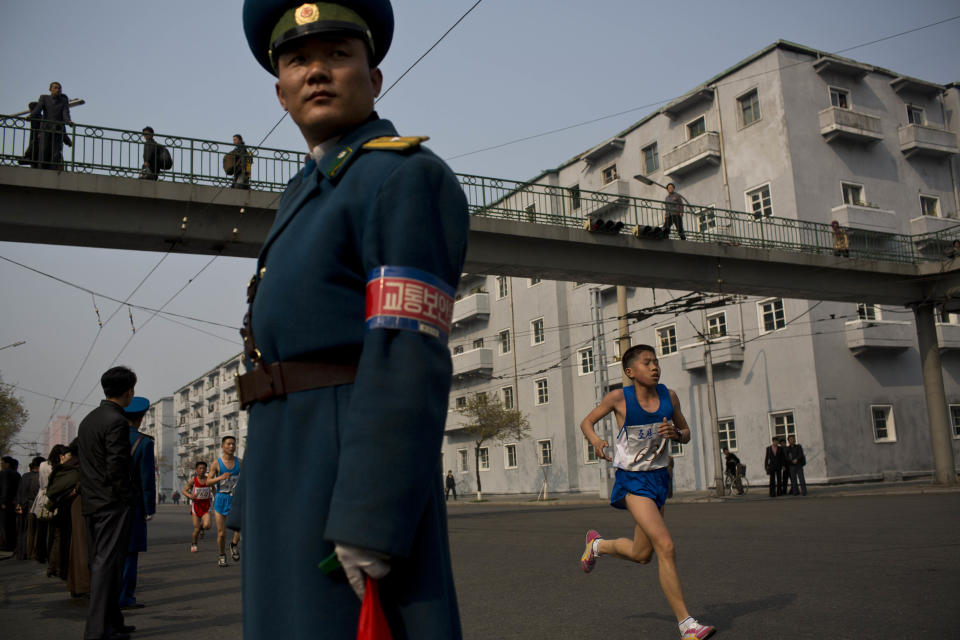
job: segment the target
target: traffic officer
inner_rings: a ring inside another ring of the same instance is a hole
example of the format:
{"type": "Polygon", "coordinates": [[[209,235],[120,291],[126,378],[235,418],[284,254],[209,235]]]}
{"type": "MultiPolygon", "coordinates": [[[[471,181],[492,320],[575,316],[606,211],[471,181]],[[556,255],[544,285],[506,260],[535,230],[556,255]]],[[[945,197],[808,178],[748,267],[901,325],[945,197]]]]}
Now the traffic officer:
{"type": "Polygon", "coordinates": [[[303,4],[301,0],[244,0],[243,21],[247,40],[257,61],[276,78],[276,95],[304,136],[311,157],[287,187],[261,253],[248,294],[251,304],[243,327],[249,371],[237,381],[242,404],[250,410],[243,486],[244,580],[244,636],[354,638],[367,579],[376,579],[382,606],[394,638],[461,638],[461,631],[452,575],[439,465],[452,368],[447,343],[455,289],[463,266],[468,230],[467,201],[453,172],[416,137],[403,137],[372,109],[384,79],[378,67],[391,43],[394,21],[390,0],[343,0],[303,4]],[[299,471],[296,483],[277,482],[276,461],[299,471]],[[344,569],[327,573],[331,559],[344,569]]]}
{"type": "Polygon", "coordinates": [[[148,398],[135,396],[122,411],[129,424],[129,437],[132,460],[132,483],[135,488],[137,499],[123,571],[119,603],[121,609],[136,609],[145,606],[136,600],[135,596],[138,574],[138,553],[147,551],[147,521],[151,519],[156,511],[156,486],[155,477],[156,469],[154,439],[138,430],[150,405],[148,398]]]}

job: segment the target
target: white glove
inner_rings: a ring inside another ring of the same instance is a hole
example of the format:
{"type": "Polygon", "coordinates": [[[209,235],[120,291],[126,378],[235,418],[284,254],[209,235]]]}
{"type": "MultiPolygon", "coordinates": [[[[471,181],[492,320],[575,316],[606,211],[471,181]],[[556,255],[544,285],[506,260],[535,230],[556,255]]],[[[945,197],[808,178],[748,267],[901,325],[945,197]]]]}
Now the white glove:
{"type": "Polygon", "coordinates": [[[389,556],[378,552],[335,542],[335,552],[345,572],[351,587],[359,598],[363,599],[365,591],[365,574],[374,579],[381,579],[391,570],[388,562],[389,556]]]}

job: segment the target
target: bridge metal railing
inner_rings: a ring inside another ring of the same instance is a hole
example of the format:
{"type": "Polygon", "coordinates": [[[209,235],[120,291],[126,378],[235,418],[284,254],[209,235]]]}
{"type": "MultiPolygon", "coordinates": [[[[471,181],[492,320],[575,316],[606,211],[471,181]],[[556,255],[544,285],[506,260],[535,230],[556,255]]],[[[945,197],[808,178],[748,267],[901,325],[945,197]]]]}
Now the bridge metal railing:
{"type": "MultiPolygon", "coordinates": [[[[145,136],[142,132],[83,124],[67,125],[32,118],[0,115],[0,164],[32,166],[37,168],[133,178],[140,178],[144,161],[145,136]],[[62,156],[56,157],[62,139],[62,156]]],[[[168,149],[173,161],[172,169],[159,172],[159,180],[226,187],[232,187],[235,179],[223,169],[224,158],[234,150],[234,143],[156,133],[153,140],[168,149]]],[[[304,152],[245,145],[250,159],[250,189],[281,192],[304,164],[304,152]]]]}
{"type": "MultiPolygon", "coordinates": [[[[523,222],[583,229],[587,223],[598,219],[622,223],[619,234],[639,233],[639,237],[655,237],[655,229],[663,225],[667,205],[662,201],[631,196],[626,181],[617,180],[597,191],[465,174],[457,176],[468,200],[471,215],[523,222]]],[[[0,115],[0,164],[16,164],[58,170],[136,178],[140,177],[145,141],[142,132],[79,124],[65,127],[72,146],[64,146],[62,161],[45,160],[37,150],[46,144],[43,135],[57,135],[55,124],[24,117],[0,115]]],[[[687,240],[693,242],[775,249],[832,256],[835,252],[833,230],[826,224],[686,203],[682,215],[687,240]]],[[[910,263],[949,259],[954,241],[960,239],[960,224],[954,227],[917,236],[846,227],[850,257],[910,263]]],[[[234,149],[233,143],[162,134],[153,137],[170,151],[174,167],[160,173],[160,180],[226,187],[233,186],[233,178],[222,169],[223,158],[234,149]]],[[[250,188],[278,193],[303,165],[305,153],[265,147],[246,146],[252,157],[250,188]]]]}

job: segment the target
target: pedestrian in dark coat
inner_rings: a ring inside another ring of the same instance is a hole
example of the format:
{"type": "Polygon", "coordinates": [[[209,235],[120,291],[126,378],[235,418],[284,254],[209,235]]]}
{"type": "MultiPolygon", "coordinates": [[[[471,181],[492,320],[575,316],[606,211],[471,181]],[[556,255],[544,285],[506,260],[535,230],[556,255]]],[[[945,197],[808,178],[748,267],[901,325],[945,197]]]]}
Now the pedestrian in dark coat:
{"type": "Polygon", "coordinates": [[[126,367],[113,367],[100,377],[105,399],[83,419],[78,428],[78,436],[81,471],[81,492],[83,512],[87,522],[91,579],[89,609],[84,635],[85,640],[125,637],[130,628],[126,626],[119,604],[121,578],[136,500],[132,477],[132,469],[127,421],[122,411],[134,397],[136,375],[126,367]]]}
{"type": "Polygon", "coordinates": [[[17,469],[19,464],[17,460],[9,456],[4,456],[0,465],[0,551],[14,551],[17,543],[17,523],[16,502],[20,481],[20,474],[17,469]]]}
{"type": "Polygon", "coordinates": [[[30,512],[39,489],[39,467],[45,458],[38,456],[29,463],[29,471],[21,476],[16,501],[16,510],[18,521],[18,538],[16,552],[17,559],[23,560],[33,557],[36,540],[36,516],[30,512]]]}
{"type": "Polygon", "coordinates": [[[39,163],[41,168],[59,170],[63,169],[63,145],[65,141],[69,143],[65,130],[66,124],[74,125],[70,114],[68,97],[62,93],[62,88],[60,82],[52,82],[49,86],[50,95],[41,95],[32,110],[29,117],[41,119],[40,130],[40,144],[39,163]]]}
{"type": "Polygon", "coordinates": [[[154,439],[138,430],[149,407],[149,401],[142,397],[134,397],[129,405],[123,411],[129,423],[129,442],[132,458],[132,482],[137,493],[137,501],[134,513],[131,533],[124,565],[120,599],[120,608],[143,608],[142,604],[137,602],[135,595],[137,583],[139,553],[147,551],[147,523],[156,512],[156,499],[154,439]]]}
{"type": "Polygon", "coordinates": [[[251,404],[242,493],[244,545],[244,637],[310,637],[320,632],[327,638],[355,638],[365,578],[378,580],[380,599],[394,639],[462,637],[450,560],[440,461],[452,366],[446,341],[454,292],[463,266],[468,228],[467,202],[453,172],[417,138],[399,138],[393,125],[373,112],[373,101],[383,83],[378,66],[389,44],[394,20],[388,0],[344,0],[335,4],[302,5],[296,0],[246,0],[243,20],[252,51],[265,68],[278,75],[277,94],[313,152],[304,169],[290,181],[258,260],[252,295],[252,370],[239,382],[244,405],[251,404]],[[303,372],[303,385],[280,396],[262,395],[258,381],[281,366],[303,372]],[[276,491],[276,459],[312,472],[299,477],[297,491],[276,491]],[[345,570],[325,575],[316,566],[331,555],[345,570]],[[275,526],[295,516],[297,527],[275,526]]]}
{"type": "Polygon", "coordinates": [[[790,476],[790,495],[807,495],[807,491],[803,468],[806,462],[805,456],[802,445],[796,443],[795,436],[788,436],[788,444],[785,454],[790,476]]]}
{"type": "Polygon", "coordinates": [[[144,139],[143,156],[143,162],[139,178],[143,179],[156,181],[159,177],[161,162],[161,146],[154,140],[154,129],[148,125],[142,131],[144,139]]]}
{"type": "Polygon", "coordinates": [[[785,467],[786,461],[784,447],[781,446],[779,438],[772,438],[772,444],[767,447],[764,464],[764,468],[770,477],[769,488],[769,493],[770,497],[775,497],[781,495],[785,492],[785,487],[782,472],[785,467]]]}

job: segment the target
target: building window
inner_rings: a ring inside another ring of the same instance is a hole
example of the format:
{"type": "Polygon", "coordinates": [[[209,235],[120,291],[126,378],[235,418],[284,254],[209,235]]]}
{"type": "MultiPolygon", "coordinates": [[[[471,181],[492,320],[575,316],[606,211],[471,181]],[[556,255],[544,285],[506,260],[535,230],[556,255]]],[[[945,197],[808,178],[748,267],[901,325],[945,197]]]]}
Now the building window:
{"type": "Polygon", "coordinates": [[[467,396],[459,396],[455,398],[455,409],[460,410],[467,408],[467,396]]]}
{"type": "Polygon", "coordinates": [[[935,321],[940,324],[957,324],[960,317],[956,314],[950,313],[945,311],[942,306],[935,309],[935,321]]]}
{"type": "Polygon", "coordinates": [[[956,439],[960,439],[960,405],[953,404],[949,406],[950,417],[952,428],[953,437],[956,439]]]}
{"type": "Polygon", "coordinates": [[[771,421],[772,437],[776,437],[780,438],[785,442],[788,437],[792,436],[796,437],[796,430],[793,413],[791,412],[783,412],[779,413],[775,413],[770,416],[771,421]]]}
{"type": "Polygon", "coordinates": [[[841,185],[844,205],[853,205],[864,206],[863,187],[860,185],[842,182],[841,185]]]}
{"type": "Polygon", "coordinates": [[[912,105],[906,105],[907,115],[908,124],[921,125],[925,125],[925,116],[923,108],[912,105]]]}
{"type": "Polygon", "coordinates": [[[505,329],[507,330],[500,331],[498,335],[499,352],[501,355],[509,353],[511,350],[511,344],[510,329],[505,329]]]}
{"type": "Polygon", "coordinates": [[[453,347],[453,355],[459,355],[464,353],[464,346],[462,345],[458,345],[453,347]]]}
{"type": "Polygon", "coordinates": [[[484,344],[484,341],[482,337],[476,339],[472,341],[472,346],[474,350],[478,349],[483,348],[484,344]]]}
{"type": "Polygon", "coordinates": [[[688,141],[706,133],[705,124],[705,117],[701,116],[686,125],[688,141]]]}
{"type": "Polygon", "coordinates": [[[832,106],[843,109],[850,109],[849,91],[840,88],[830,87],[830,97],[832,106]]]}
{"type": "Polygon", "coordinates": [[[478,467],[480,471],[489,471],[490,467],[489,460],[489,451],[488,447],[482,447],[478,449],[478,467]]]}
{"type": "Polygon", "coordinates": [[[670,450],[669,455],[675,457],[683,455],[683,445],[680,441],[670,440],[670,450]]]}
{"type": "Polygon", "coordinates": [[[545,377],[534,381],[536,392],[535,405],[543,405],[549,402],[548,381],[545,377]]]}
{"type": "Polygon", "coordinates": [[[760,219],[764,217],[768,217],[773,216],[771,195],[769,185],[764,186],[747,192],[746,195],[748,209],[751,211],[755,219],[760,219]]]}
{"type": "Polygon", "coordinates": [[[722,337],[727,335],[726,319],[724,310],[707,316],[707,324],[708,332],[710,337],[722,337]]]}
{"type": "Polygon", "coordinates": [[[528,279],[528,288],[540,284],[542,281],[542,279],[538,277],[532,277],[528,279]]]}
{"type": "Polygon", "coordinates": [[[590,464],[597,463],[599,460],[595,449],[584,436],[585,454],[585,463],[590,464]]]}
{"type": "Polygon", "coordinates": [[[512,386],[508,386],[501,388],[501,395],[502,403],[505,409],[514,409],[514,391],[512,386]]]}
{"type": "Polygon", "coordinates": [[[871,410],[874,438],[874,442],[896,442],[896,437],[892,405],[872,405],[871,410]]]}
{"type": "Polygon", "coordinates": [[[760,116],[758,93],[755,89],[738,98],[739,109],[741,116],[741,124],[745,127],[759,120],[760,116]]]}
{"type": "Polygon", "coordinates": [[[930,196],[925,196],[921,195],[920,198],[921,210],[921,214],[925,216],[930,216],[939,217],[940,213],[939,198],[930,196]]]}
{"type": "Polygon", "coordinates": [[[663,356],[677,352],[677,347],[676,328],[674,324],[669,326],[658,328],[656,331],[658,341],[659,353],[658,355],[663,356]]]}
{"type": "Polygon", "coordinates": [[[879,309],[875,304],[863,303],[857,303],[857,315],[860,320],[871,321],[880,320],[879,309]]]}
{"type": "Polygon", "coordinates": [[[587,375],[594,372],[594,361],[592,347],[578,350],[578,371],[579,375],[587,375]]]}
{"type": "Polygon", "coordinates": [[[571,200],[571,206],[574,211],[580,208],[581,204],[580,188],[579,185],[575,185],[569,189],[571,200]]]}
{"type": "Polygon", "coordinates": [[[501,299],[506,297],[509,293],[508,284],[508,278],[505,276],[497,276],[496,280],[497,284],[497,299],[501,299]]]}
{"type": "Polygon", "coordinates": [[[725,447],[734,452],[738,450],[735,421],[733,418],[718,420],[719,442],[721,450],[725,447]]]}
{"type": "Polygon", "coordinates": [[[717,228],[716,210],[712,206],[702,208],[697,212],[698,218],[699,231],[702,233],[717,228]]]}
{"type": "Polygon", "coordinates": [[[468,450],[464,448],[457,450],[457,464],[458,472],[463,473],[468,472],[468,450]]]}
{"type": "Polygon", "coordinates": [[[660,169],[658,149],[657,143],[654,143],[642,149],[644,173],[648,175],[660,169]]]}
{"type": "Polygon", "coordinates": [[[517,468],[517,444],[506,444],[504,447],[504,465],[505,469],[513,469],[517,468]]]}
{"type": "Polygon", "coordinates": [[[757,303],[760,316],[760,323],[761,333],[766,333],[782,329],[786,326],[784,309],[782,299],[777,299],[762,301],[757,303]]]}
{"type": "Polygon", "coordinates": [[[538,345],[545,342],[544,325],[543,318],[538,318],[530,323],[531,329],[531,345],[538,345]]]}
{"type": "Polygon", "coordinates": [[[538,458],[540,466],[548,466],[552,464],[552,441],[548,439],[538,441],[538,458]]]}
{"type": "Polygon", "coordinates": [[[616,164],[613,164],[603,169],[601,173],[601,181],[602,185],[608,184],[618,179],[618,174],[616,164]]]}

